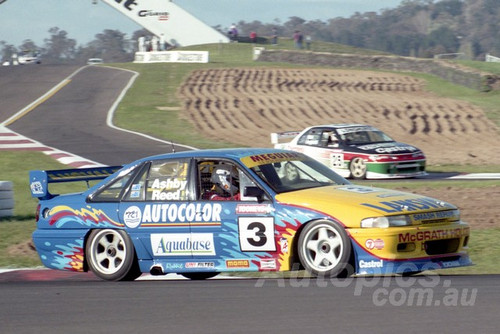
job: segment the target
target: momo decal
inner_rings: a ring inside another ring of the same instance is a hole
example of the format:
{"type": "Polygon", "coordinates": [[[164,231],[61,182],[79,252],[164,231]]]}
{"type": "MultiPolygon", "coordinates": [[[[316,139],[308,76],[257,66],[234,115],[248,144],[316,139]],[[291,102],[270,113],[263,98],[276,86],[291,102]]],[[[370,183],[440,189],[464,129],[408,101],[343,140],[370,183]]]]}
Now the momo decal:
{"type": "Polygon", "coordinates": [[[178,234],[151,234],[151,245],[154,256],[207,256],[216,255],[213,238],[213,234],[205,233],[199,233],[185,234],[182,233],[178,234]]]}
{"type": "MultiPolygon", "coordinates": [[[[208,203],[204,204],[198,203],[185,203],[181,204],[147,204],[142,211],[132,210],[127,209],[125,213],[130,212],[134,213],[134,217],[141,217],[141,223],[173,223],[177,222],[181,223],[190,222],[220,222],[221,220],[222,205],[218,203],[208,203]]],[[[132,217],[124,217],[124,219],[129,219],[132,217]]]]}
{"type": "Polygon", "coordinates": [[[246,259],[243,259],[239,260],[226,260],[226,267],[229,268],[249,268],[250,266],[250,261],[246,259]]]}

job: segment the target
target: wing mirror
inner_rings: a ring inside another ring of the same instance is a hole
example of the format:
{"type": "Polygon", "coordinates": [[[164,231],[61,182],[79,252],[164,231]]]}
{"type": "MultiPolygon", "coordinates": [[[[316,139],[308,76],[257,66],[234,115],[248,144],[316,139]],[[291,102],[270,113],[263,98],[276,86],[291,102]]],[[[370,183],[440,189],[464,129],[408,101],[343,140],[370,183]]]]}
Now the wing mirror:
{"type": "Polygon", "coordinates": [[[256,198],[258,202],[262,202],[265,198],[266,197],[265,193],[261,188],[254,186],[248,186],[244,188],[244,197],[251,197],[256,198]]]}

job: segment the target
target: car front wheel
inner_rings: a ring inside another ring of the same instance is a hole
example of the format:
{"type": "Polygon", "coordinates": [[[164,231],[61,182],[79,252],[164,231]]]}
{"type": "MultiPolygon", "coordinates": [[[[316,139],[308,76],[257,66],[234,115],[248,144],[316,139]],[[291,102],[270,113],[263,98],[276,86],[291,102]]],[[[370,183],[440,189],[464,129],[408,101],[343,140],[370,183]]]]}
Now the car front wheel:
{"type": "Polygon", "coordinates": [[[126,280],[133,280],[141,275],[135,254],[133,243],[125,231],[109,229],[97,229],[90,233],[86,247],[87,262],[92,272],[97,276],[105,280],[115,281],[126,280]]]}
{"type": "Polygon", "coordinates": [[[344,228],[337,223],[325,220],[312,222],[307,224],[300,235],[298,243],[298,253],[301,263],[307,271],[316,276],[329,277],[344,277],[352,274],[353,268],[350,262],[352,249],[350,240],[344,228]]]}

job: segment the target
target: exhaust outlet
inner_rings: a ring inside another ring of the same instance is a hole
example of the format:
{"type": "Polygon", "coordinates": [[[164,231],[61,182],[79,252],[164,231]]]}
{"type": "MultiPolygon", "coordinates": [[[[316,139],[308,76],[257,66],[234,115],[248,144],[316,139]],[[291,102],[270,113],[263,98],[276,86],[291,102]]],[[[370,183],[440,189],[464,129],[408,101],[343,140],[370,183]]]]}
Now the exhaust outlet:
{"type": "Polygon", "coordinates": [[[160,275],[164,275],[163,267],[160,265],[155,265],[150,268],[150,274],[154,276],[160,275]]]}

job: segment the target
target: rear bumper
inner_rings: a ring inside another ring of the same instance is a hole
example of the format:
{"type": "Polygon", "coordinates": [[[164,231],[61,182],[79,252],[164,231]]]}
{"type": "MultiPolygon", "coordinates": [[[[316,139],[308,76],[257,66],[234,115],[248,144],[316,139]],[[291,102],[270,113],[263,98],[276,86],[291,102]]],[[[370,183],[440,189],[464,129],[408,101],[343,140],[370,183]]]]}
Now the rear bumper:
{"type": "Polygon", "coordinates": [[[32,237],[35,247],[44,266],[53,269],[66,270],[82,272],[84,271],[84,242],[87,231],[79,229],[68,230],[58,229],[56,234],[53,230],[46,230],[36,229],[33,234],[32,237]]]}

